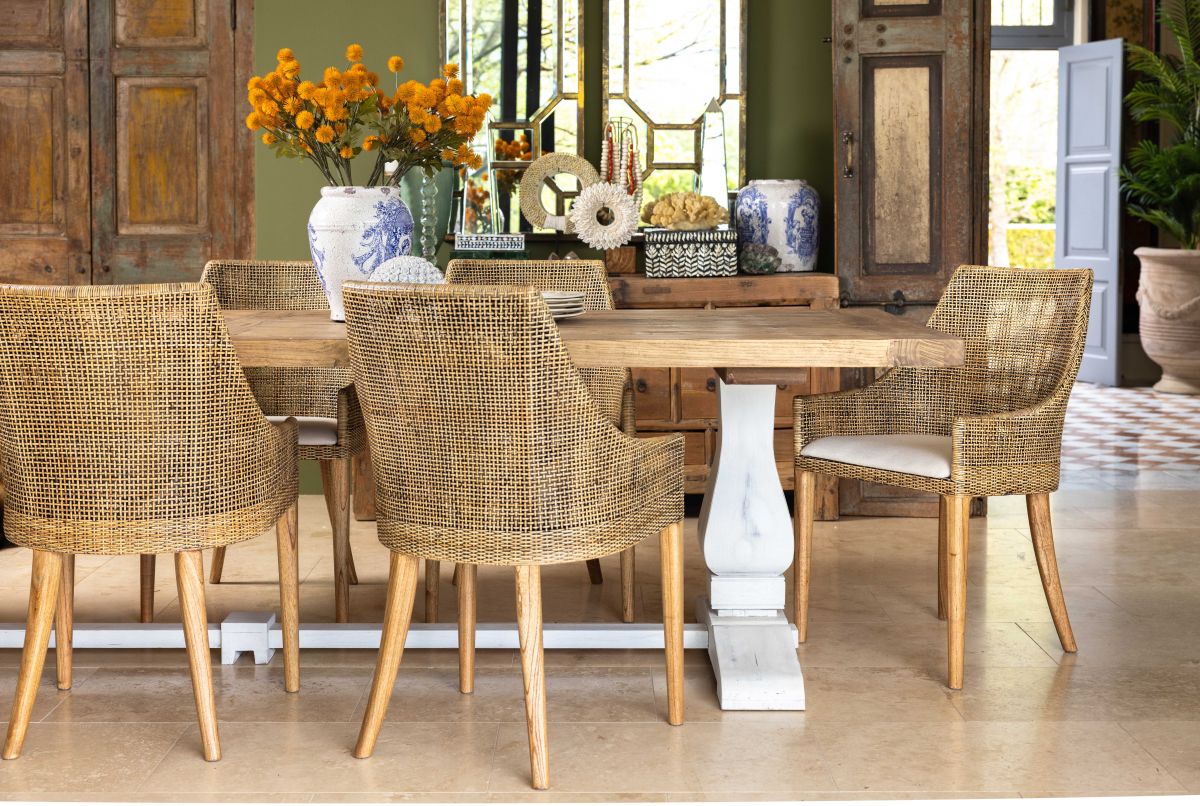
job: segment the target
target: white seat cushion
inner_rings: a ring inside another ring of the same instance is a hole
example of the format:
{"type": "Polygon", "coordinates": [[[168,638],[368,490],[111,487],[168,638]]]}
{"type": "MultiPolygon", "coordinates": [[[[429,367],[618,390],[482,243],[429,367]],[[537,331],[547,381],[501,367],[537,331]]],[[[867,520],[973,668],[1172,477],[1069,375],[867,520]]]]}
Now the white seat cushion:
{"type": "MultiPolygon", "coordinates": [[[[298,441],[300,445],[309,446],[333,446],[338,444],[337,428],[338,422],[336,418],[298,416],[293,418],[298,422],[298,441]]],[[[284,416],[267,416],[268,421],[276,424],[284,422],[288,418],[284,416]]]]}
{"type": "Polygon", "coordinates": [[[950,478],[953,440],[947,436],[919,434],[898,435],[854,436],[832,436],[818,439],[806,445],[801,451],[802,456],[891,471],[934,478],[950,478]]]}

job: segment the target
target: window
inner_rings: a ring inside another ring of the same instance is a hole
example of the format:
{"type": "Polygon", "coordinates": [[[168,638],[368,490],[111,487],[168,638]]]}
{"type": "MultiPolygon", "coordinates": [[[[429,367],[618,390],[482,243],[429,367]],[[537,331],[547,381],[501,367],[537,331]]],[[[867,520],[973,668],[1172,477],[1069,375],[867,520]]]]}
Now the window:
{"type": "Polygon", "coordinates": [[[1073,12],[1074,0],[992,0],[992,50],[1005,50],[1055,49],[1073,44],[1073,12]]]}

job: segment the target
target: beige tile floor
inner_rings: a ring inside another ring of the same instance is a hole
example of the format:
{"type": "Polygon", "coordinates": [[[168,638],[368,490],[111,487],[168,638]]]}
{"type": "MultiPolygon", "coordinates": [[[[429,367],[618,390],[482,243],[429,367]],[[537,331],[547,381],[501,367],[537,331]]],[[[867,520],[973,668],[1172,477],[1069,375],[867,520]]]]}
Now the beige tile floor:
{"type": "MultiPolygon", "coordinates": [[[[1181,470],[1158,486],[1135,477],[1077,474],[1053,499],[1061,569],[1081,651],[1074,657],[1061,652],[1043,600],[1021,499],[992,499],[988,518],[971,521],[966,687],[959,693],[943,688],[945,631],[935,615],[935,523],[916,519],[848,519],[815,527],[812,630],[801,651],[809,705],[805,712],[722,712],[717,706],[705,653],[687,653],[687,725],[674,729],[664,723],[665,679],[657,651],[548,652],[552,792],[530,792],[519,666],[510,650],[482,652],[475,695],[457,693],[453,651],[407,652],[376,756],[363,762],[350,757],[375,657],[367,651],[304,651],[302,694],[284,695],[279,664],[215,667],[224,761],[203,763],[182,651],[78,651],[75,689],[60,694],[46,675],[22,759],[0,764],[0,797],[8,799],[337,801],[408,800],[650,800],[937,797],[1200,792],[1200,481],[1200,476],[1181,470]]],[[[273,541],[266,536],[230,550],[224,584],[208,587],[210,616],[217,621],[230,610],[272,608],[276,594],[273,541]]],[[[137,559],[79,558],[77,620],[132,621],[137,611],[137,559]]],[[[604,586],[588,585],[583,565],[557,566],[545,575],[547,621],[613,621],[618,607],[617,564],[606,559],[604,586]]],[[[329,620],[332,610],[329,526],[320,497],[305,496],[301,504],[303,620],[329,620]]],[[[368,523],[355,523],[352,536],[362,584],[351,591],[354,620],[380,620],[387,560],[368,523]]],[[[28,582],[29,552],[0,551],[0,622],[23,621],[28,582]]],[[[509,573],[485,569],[480,578],[480,620],[511,621],[514,595],[509,573]]],[[[642,619],[660,618],[656,551],[649,544],[638,556],[638,607],[642,619]]],[[[167,622],[179,615],[170,563],[160,562],[157,616],[167,622]]],[[[0,719],[9,711],[19,653],[0,650],[0,719]]],[[[688,521],[688,602],[704,590],[703,564],[688,521]]],[[[454,618],[453,590],[445,569],[442,619],[454,618]]]]}

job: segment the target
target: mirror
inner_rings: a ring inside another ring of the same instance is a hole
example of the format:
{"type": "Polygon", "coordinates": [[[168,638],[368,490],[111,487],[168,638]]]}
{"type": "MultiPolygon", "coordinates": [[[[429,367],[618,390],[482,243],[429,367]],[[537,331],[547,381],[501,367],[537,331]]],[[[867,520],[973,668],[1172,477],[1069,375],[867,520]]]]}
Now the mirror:
{"type": "Polygon", "coordinates": [[[487,155],[501,231],[515,231],[529,227],[520,215],[516,187],[521,172],[530,161],[548,152],[584,153],[584,135],[581,68],[583,0],[443,0],[441,7],[441,53],[443,62],[457,62],[468,92],[488,92],[495,97],[487,125],[476,146],[487,155]]]}
{"type": "Polygon", "coordinates": [[[669,192],[699,189],[723,202],[745,182],[745,99],[747,0],[604,0],[603,17],[602,91],[604,120],[629,119],[637,130],[644,167],[645,198],[652,199],[669,192]],[[723,195],[719,190],[721,172],[725,178],[723,195]]]}

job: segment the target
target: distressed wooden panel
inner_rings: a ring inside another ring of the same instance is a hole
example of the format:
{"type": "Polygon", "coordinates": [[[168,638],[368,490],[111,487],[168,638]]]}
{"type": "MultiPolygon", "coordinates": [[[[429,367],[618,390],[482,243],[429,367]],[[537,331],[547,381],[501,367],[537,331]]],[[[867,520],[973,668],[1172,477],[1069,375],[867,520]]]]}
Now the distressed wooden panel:
{"type": "Polygon", "coordinates": [[[63,167],[64,110],[62,79],[57,77],[32,78],[0,77],[0,154],[4,155],[0,165],[0,234],[64,235],[62,205],[64,172],[63,167]]]}
{"type": "Polygon", "coordinates": [[[3,0],[0,4],[0,48],[36,48],[61,49],[63,45],[63,0],[3,0]]]}
{"type": "Polygon", "coordinates": [[[867,273],[936,273],[938,269],[938,230],[940,189],[932,171],[940,157],[940,72],[937,57],[877,57],[865,61],[864,102],[864,163],[869,168],[865,180],[863,219],[867,226],[867,273]]]}
{"type": "Polygon", "coordinates": [[[115,0],[116,28],[116,42],[122,45],[141,47],[196,47],[206,45],[206,0],[115,0]]]}
{"type": "Polygon", "coordinates": [[[207,224],[207,93],[204,79],[154,78],[121,78],[117,84],[117,152],[119,208],[118,231],[123,234],[182,234],[203,232],[207,224]]]}
{"type": "MultiPolygon", "coordinates": [[[[863,0],[862,9],[863,18],[878,17],[907,16],[935,16],[941,13],[942,0],[863,0]]],[[[952,0],[952,2],[967,2],[967,0],[952,0]]]]}

